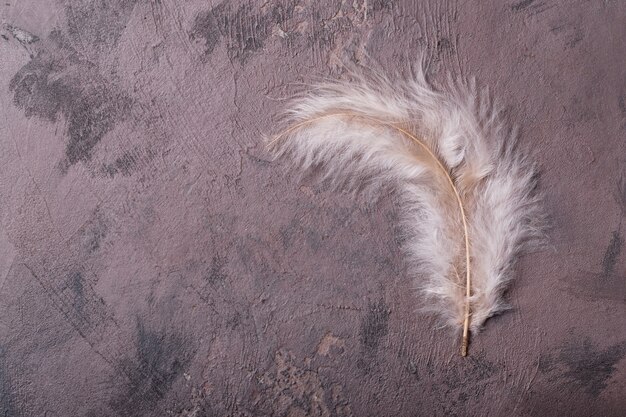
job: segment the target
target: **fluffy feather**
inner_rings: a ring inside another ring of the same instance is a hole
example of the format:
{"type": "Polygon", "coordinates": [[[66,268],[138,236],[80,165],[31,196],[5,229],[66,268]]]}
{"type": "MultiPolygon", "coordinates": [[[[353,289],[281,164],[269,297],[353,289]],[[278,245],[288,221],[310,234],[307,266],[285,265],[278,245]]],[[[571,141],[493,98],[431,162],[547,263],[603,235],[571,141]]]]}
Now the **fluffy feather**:
{"type": "Polygon", "coordinates": [[[515,135],[506,128],[487,99],[478,97],[474,87],[460,87],[451,82],[445,89],[437,90],[426,79],[421,65],[411,80],[392,80],[380,74],[353,73],[349,81],[322,83],[295,101],[285,115],[286,129],[270,139],[269,146],[276,156],[289,158],[297,169],[305,171],[322,166],[321,178],[339,186],[356,189],[366,184],[371,187],[394,185],[400,199],[403,228],[408,238],[405,249],[425,309],[435,312],[451,327],[458,329],[464,327],[464,348],[468,331],[477,332],[488,318],[507,309],[502,294],[512,277],[512,267],[521,251],[539,242],[543,217],[535,190],[535,168],[515,147],[515,135]]]}

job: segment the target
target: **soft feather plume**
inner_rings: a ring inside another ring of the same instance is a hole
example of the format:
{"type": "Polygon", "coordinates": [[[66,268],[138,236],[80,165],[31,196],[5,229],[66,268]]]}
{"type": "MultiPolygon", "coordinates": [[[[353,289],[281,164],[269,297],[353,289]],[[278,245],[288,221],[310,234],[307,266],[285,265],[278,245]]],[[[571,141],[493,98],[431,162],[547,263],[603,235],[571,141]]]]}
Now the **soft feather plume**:
{"type": "Polygon", "coordinates": [[[270,139],[269,146],[276,156],[287,156],[300,171],[322,166],[322,178],[347,188],[376,187],[391,184],[398,190],[404,229],[408,237],[405,249],[425,308],[436,313],[451,327],[463,330],[462,355],[466,355],[469,331],[476,333],[488,318],[508,308],[501,295],[512,277],[512,267],[521,251],[539,242],[543,218],[535,188],[535,171],[533,165],[515,147],[515,135],[506,128],[486,98],[477,96],[475,87],[460,87],[451,82],[444,90],[436,90],[426,79],[421,65],[411,81],[393,81],[380,74],[353,73],[350,81],[322,83],[295,101],[285,115],[287,128],[270,139]]]}

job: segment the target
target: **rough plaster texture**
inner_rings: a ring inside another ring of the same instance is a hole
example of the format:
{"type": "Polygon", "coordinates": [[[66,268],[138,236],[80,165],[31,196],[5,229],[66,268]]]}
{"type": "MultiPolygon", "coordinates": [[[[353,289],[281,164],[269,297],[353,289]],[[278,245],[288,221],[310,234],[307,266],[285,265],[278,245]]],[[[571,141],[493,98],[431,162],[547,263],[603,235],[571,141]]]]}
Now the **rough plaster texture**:
{"type": "Polygon", "coordinates": [[[14,0],[0,4],[0,415],[5,416],[620,416],[626,415],[626,29],[626,3],[619,1],[490,0],[486,1],[330,1],[294,0],[255,2],[44,0],[14,0]],[[272,131],[272,118],[296,87],[320,78],[341,76],[345,62],[358,61],[405,74],[421,49],[427,51],[430,76],[474,77],[497,98],[511,122],[520,126],[523,145],[532,150],[542,171],[541,184],[553,225],[550,250],[523,258],[508,297],[515,309],[488,322],[465,360],[458,355],[458,338],[435,328],[433,318],[419,316],[403,261],[393,193],[372,201],[290,178],[278,163],[270,163],[260,144],[262,134],[272,131]]]}

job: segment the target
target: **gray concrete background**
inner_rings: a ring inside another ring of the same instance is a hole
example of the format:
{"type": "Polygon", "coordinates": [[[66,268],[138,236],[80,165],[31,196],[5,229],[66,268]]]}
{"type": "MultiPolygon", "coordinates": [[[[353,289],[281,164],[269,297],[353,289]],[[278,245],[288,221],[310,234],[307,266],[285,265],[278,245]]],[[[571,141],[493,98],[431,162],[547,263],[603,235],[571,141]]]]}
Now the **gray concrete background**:
{"type": "Polygon", "coordinates": [[[6,0],[0,8],[0,416],[626,416],[626,256],[623,251],[626,222],[626,3],[618,1],[493,0],[489,1],[329,1],[296,0],[253,2],[42,0],[6,0]],[[270,163],[260,144],[263,133],[273,132],[273,117],[298,84],[341,75],[345,62],[378,62],[384,70],[404,73],[425,48],[431,76],[474,77],[496,97],[541,167],[541,186],[552,221],[551,249],[522,258],[509,298],[515,310],[489,321],[464,360],[458,354],[458,338],[435,328],[433,318],[419,316],[402,257],[393,194],[373,202],[289,177],[279,163],[270,163]]]}

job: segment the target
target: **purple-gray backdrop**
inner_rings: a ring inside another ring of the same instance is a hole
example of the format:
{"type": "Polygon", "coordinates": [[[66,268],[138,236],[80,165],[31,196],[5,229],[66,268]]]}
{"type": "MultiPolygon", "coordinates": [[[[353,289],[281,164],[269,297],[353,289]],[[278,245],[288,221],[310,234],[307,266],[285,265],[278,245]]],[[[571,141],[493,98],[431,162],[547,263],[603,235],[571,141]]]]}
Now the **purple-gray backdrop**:
{"type": "Polygon", "coordinates": [[[258,1],[8,0],[0,5],[0,410],[2,416],[539,416],[626,416],[626,47],[626,3],[620,1],[458,0],[403,1],[367,0],[319,2],[310,0],[258,1]],[[553,227],[549,250],[522,258],[509,297],[514,310],[489,322],[464,360],[458,354],[458,338],[434,327],[434,319],[417,315],[411,280],[403,263],[394,194],[385,194],[375,202],[290,178],[279,163],[270,163],[261,146],[262,134],[273,131],[273,117],[293,90],[316,79],[341,75],[345,62],[378,63],[383,69],[405,73],[422,49],[426,51],[431,76],[474,77],[497,98],[511,122],[520,126],[523,145],[533,151],[541,170],[541,186],[553,227]]]}

